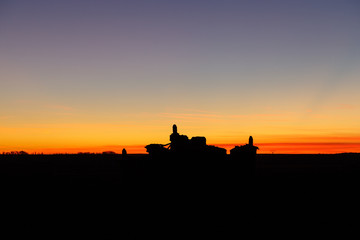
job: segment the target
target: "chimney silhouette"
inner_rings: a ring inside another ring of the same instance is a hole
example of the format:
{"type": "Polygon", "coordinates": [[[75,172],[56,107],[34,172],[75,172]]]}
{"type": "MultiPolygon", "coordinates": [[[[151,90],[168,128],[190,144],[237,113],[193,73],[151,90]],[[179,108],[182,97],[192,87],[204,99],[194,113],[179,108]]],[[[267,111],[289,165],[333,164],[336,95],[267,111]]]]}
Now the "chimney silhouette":
{"type": "Polygon", "coordinates": [[[252,146],[253,146],[253,137],[251,135],[249,138],[249,145],[252,146]]]}

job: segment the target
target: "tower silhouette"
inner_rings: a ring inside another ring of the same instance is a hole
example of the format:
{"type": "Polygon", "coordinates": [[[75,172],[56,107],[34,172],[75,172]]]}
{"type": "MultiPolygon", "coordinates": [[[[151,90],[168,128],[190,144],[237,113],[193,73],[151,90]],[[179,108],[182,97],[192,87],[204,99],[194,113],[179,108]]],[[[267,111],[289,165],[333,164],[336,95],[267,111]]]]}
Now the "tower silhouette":
{"type": "Polygon", "coordinates": [[[252,146],[253,146],[253,137],[251,135],[249,138],[249,145],[252,146]]]}

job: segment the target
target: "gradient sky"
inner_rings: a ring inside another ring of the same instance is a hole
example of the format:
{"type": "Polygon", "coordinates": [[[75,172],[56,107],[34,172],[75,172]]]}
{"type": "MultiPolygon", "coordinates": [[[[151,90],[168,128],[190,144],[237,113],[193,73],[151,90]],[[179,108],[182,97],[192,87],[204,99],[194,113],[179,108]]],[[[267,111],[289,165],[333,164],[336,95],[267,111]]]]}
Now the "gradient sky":
{"type": "Polygon", "coordinates": [[[62,152],[115,150],[120,152],[123,146],[129,147],[131,152],[144,152],[143,146],[150,143],[168,143],[172,124],[177,123],[179,132],[190,136],[207,136],[207,143],[228,146],[245,143],[251,134],[260,147],[260,153],[350,152],[360,152],[360,2],[356,0],[195,0],[128,0],[0,0],[0,151],[23,150],[29,151],[62,152]]]}

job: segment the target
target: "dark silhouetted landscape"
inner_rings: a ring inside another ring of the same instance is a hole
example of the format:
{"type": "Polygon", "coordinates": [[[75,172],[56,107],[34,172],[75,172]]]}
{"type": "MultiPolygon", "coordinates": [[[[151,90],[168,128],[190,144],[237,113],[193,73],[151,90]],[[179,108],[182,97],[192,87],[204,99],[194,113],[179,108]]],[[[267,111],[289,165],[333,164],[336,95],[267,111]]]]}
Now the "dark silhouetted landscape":
{"type": "Polygon", "coordinates": [[[208,158],[210,159],[169,159],[162,161],[151,159],[145,154],[128,154],[125,158],[120,154],[109,155],[99,154],[66,154],[44,155],[0,155],[0,170],[2,178],[12,185],[19,184],[20,186],[28,184],[62,186],[77,184],[84,186],[115,186],[139,184],[144,185],[157,184],[190,183],[200,181],[204,183],[216,182],[220,184],[233,184],[236,180],[248,178],[258,182],[274,179],[288,181],[289,179],[306,181],[311,180],[340,180],[360,177],[360,154],[354,153],[345,153],[343,154],[257,154],[255,173],[250,175],[248,169],[244,169],[241,162],[237,162],[228,156],[220,160],[208,158]]]}
{"type": "MultiPolygon", "coordinates": [[[[216,226],[214,230],[219,237],[224,236],[225,230],[231,226],[269,227],[290,225],[296,227],[312,225],[316,226],[332,224],[336,222],[351,224],[348,215],[353,215],[360,175],[360,153],[328,154],[258,154],[253,137],[249,137],[249,143],[241,146],[235,146],[228,155],[224,149],[206,145],[206,137],[194,137],[190,139],[185,135],[180,135],[175,124],[168,144],[152,144],[145,146],[150,154],[128,154],[125,148],[120,155],[110,151],[101,154],[83,153],[75,154],[33,155],[22,152],[0,155],[0,173],[3,193],[8,202],[6,206],[11,206],[22,212],[29,212],[30,216],[45,212],[47,217],[55,222],[64,221],[71,222],[77,230],[91,226],[95,228],[125,226],[123,221],[132,227],[137,226],[156,226],[157,222],[152,220],[155,216],[161,218],[162,226],[171,231],[180,231],[186,235],[190,228],[182,228],[181,221],[193,225],[198,232],[205,226],[216,226]],[[75,213],[79,214],[80,223],[70,217],[75,213]],[[197,220],[201,220],[201,225],[197,226],[197,220]],[[119,218],[114,221],[109,216],[119,218]],[[46,209],[52,209],[49,214],[46,209]],[[97,220],[93,222],[95,215],[97,220]]],[[[81,234],[92,234],[87,230],[81,234]]]]}

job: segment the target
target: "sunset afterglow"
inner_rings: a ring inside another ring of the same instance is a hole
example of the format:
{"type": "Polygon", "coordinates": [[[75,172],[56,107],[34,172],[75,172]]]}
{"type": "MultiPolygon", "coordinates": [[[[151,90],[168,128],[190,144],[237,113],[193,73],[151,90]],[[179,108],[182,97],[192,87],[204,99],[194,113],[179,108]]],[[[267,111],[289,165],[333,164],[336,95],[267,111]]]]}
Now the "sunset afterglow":
{"type": "Polygon", "coordinates": [[[254,137],[254,143],[260,148],[258,153],[327,153],[360,152],[360,2],[351,0],[259,1],[202,1],[198,0],[170,1],[44,1],[5,1],[0,4],[0,152],[21,151],[32,153],[68,153],[113,151],[119,153],[126,147],[128,153],[146,153],[144,146],[151,143],[168,143],[172,125],[177,124],[180,133],[189,136],[205,136],[208,144],[226,148],[227,152],[236,145],[246,144],[250,135],[254,137]]]}

